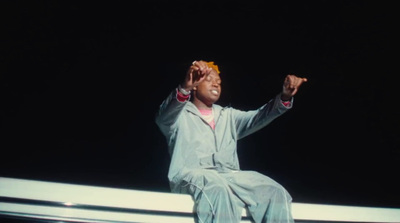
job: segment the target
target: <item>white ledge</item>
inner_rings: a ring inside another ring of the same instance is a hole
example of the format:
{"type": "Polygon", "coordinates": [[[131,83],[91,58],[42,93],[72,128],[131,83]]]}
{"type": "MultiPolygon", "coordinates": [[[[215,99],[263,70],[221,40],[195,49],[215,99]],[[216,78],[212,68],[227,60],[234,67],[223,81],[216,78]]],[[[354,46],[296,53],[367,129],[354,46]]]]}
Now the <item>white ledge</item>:
{"type": "MultiPolygon", "coordinates": [[[[57,220],[63,220],[85,222],[166,222],[189,222],[193,223],[193,199],[188,195],[147,191],[81,185],[0,177],[0,215],[57,220]]],[[[300,203],[292,203],[292,213],[295,220],[316,221],[361,222],[372,222],[383,223],[400,222],[400,209],[396,208],[366,207],[300,203]]],[[[244,210],[242,222],[250,222],[249,218],[244,210]]]]}

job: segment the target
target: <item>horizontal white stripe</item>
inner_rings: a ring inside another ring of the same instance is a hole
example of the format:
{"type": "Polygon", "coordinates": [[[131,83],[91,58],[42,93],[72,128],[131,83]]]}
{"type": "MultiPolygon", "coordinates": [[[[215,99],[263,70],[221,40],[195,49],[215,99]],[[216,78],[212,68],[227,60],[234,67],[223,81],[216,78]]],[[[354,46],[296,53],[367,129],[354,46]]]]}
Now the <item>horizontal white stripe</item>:
{"type": "MultiPolygon", "coordinates": [[[[62,218],[88,218],[107,221],[110,220],[119,221],[121,213],[116,212],[115,217],[109,218],[115,214],[106,213],[108,211],[90,210],[81,210],[77,208],[67,208],[75,204],[114,208],[135,209],[149,211],[162,211],[182,213],[182,214],[193,213],[193,200],[189,195],[113,188],[60,183],[0,177],[0,197],[27,199],[40,201],[55,202],[66,205],[63,207],[45,207],[40,205],[0,203],[0,212],[12,212],[21,214],[55,216],[62,218]],[[68,216],[64,214],[67,210],[68,216]]],[[[362,207],[318,204],[292,203],[292,212],[295,220],[311,220],[334,221],[357,222],[400,222],[400,209],[396,208],[362,207]]],[[[124,213],[128,217],[123,220],[147,222],[144,220],[149,217],[153,223],[156,218],[163,218],[162,222],[169,222],[165,219],[175,219],[170,222],[180,222],[176,218],[186,219],[181,222],[194,222],[191,217],[161,216],[151,216],[144,214],[124,213]]],[[[242,216],[246,216],[245,209],[242,216]]]]}

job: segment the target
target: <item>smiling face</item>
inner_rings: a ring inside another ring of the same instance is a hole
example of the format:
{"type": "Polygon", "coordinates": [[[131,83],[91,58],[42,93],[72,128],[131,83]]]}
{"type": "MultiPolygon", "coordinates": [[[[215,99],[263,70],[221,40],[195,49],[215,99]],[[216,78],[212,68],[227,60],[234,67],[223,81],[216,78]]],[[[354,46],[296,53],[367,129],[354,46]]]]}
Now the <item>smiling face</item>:
{"type": "Polygon", "coordinates": [[[201,82],[198,86],[193,89],[194,90],[193,95],[193,103],[199,108],[203,108],[207,107],[209,108],[220,98],[221,90],[221,80],[220,76],[217,71],[213,69],[207,76],[204,81],[201,82]]]}

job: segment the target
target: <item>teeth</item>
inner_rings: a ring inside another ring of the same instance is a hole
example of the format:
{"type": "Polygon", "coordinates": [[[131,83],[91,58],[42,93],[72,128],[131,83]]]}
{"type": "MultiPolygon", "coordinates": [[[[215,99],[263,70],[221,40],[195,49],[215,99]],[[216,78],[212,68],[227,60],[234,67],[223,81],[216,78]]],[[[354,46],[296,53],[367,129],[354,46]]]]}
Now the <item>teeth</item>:
{"type": "Polygon", "coordinates": [[[214,95],[218,95],[218,91],[216,90],[211,90],[211,91],[214,95]]]}

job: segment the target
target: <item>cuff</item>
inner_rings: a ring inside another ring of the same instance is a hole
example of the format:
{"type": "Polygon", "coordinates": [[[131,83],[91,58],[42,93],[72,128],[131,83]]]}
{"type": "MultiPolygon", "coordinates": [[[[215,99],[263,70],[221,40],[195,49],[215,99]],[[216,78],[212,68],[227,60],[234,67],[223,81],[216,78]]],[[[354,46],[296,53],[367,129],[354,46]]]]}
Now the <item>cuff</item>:
{"type": "Polygon", "coordinates": [[[278,93],[277,98],[284,107],[289,109],[290,108],[293,106],[294,97],[292,97],[288,100],[287,101],[283,101],[281,98],[281,94],[279,94],[278,93]]]}
{"type": "Polygon", "coordinates": [[[176,97],[179,102],[184,102],[190,99],[190,93],[189,95],[185,95],[178,90],[178,87],[176,90],[177,94],[176,92],[176,97]]]}
{"type": "Polygon", "coordinates": [[[281,103],[286,107],[291,107],[292,102],[290,101],[282,101],[281,99],[281,103]]]}

